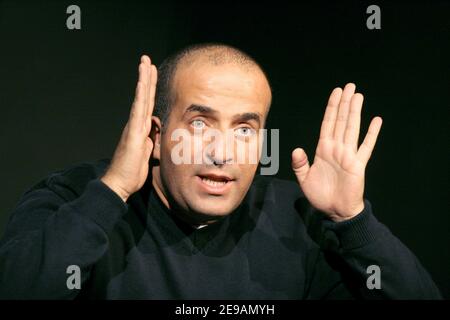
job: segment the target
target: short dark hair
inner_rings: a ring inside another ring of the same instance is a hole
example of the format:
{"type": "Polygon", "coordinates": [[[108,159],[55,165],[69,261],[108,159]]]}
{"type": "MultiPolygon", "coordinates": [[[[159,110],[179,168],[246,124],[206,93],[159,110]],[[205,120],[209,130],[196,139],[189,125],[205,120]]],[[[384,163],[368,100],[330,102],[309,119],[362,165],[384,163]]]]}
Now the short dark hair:
{"type": "Polygon", "coordinates": [[[164,128],[169,116],[174,99],[174,95],[172,91],[172,84],[179,62],[197,53],[206,53],[210,61],[214,64],[220,64],[226,62],[236,62],[243,65],[247,64],[256,66],[263,72],[268,82],[268,77],[260,65],[250,56],[241,50],[229,45],[218,43],[202,43],[188,46],[176,52],[165,59],[158,68],[158,79],[156,91],[155,102],[154,115],[160,118],[162,127],[164,128]]]}

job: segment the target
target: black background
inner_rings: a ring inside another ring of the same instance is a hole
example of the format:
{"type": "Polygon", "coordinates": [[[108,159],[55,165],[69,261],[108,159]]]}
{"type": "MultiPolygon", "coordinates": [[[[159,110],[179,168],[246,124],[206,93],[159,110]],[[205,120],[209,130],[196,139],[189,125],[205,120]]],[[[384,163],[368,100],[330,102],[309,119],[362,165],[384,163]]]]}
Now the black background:
{"type": "Polygon", "coordinates": [[[415,253],[431,274],[446,298],[450,298],[450,226],[448,192],[449,134],[449,81],[450,2],[366,2],[362,1],[297,3],[293,2],[239,2],[73,1],[0,1],[0,176],[2,184],[0,195],[0,234],[4,230],[10,213],[25,190],[50,173],[74,163],[110,157],[127,119],[137,77],[137,66],[141,53],[149,54],[157,65],[170,53],[188,44],[209,41],[218,41],[237,46],[253,56],[266,70],[270,78],[274,97],[267,128],[280,128],[280,177],[295,180],[290,168],[290,153],[295,146],[302,146],[313,159],[326,100],[331,90],[348,82],[355,82],[358,90],[365,95],[362,130],[362,137],[372,117],[380,114],[384,121],[378,141],[367,170],[365,196],[371,201],[376,216],[415,253]],[[381,8],[381,30],[368,30],[366,26],[366,7],[377,3],[381,8]],[[80,5],[82,30],[66,29],[66,8],[72,4],[80,5]]]}

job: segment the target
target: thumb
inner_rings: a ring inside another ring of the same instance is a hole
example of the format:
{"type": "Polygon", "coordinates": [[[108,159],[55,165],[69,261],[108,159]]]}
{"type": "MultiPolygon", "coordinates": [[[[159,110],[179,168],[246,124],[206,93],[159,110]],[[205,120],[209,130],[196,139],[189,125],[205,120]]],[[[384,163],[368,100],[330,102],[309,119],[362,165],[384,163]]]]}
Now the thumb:
{"type": "Polygon", "coordinates": [[[308,160],[308,158],[305,152],[302,148],[297,148],[293,150],[292,155],[292,167],[297,178],[300,184],[301,183],[302,183],[306,177],[309,171],[310,167],[308,160]]]}

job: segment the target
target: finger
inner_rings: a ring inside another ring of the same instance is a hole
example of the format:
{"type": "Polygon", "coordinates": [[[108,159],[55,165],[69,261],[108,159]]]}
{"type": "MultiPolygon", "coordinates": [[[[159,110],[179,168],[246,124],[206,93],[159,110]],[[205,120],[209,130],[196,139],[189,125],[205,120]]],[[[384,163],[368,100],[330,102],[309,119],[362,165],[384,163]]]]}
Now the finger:
{"type": "Polygon", "coordinates": [[[130,114],[129,122],[131,131],[140,131],[144,127],[145,119],[145,86],[146,88],[145,81],[145,68],[143,62],[139,66],[139,79],[136,88],[135,98],[133,102],[130,114]]]}
{"type": "Polygon", "coordinates": [[[142,55],[141,58],[141,62],[143,63],[147,63],[145,64],[151,65],[151,60],[149,56],[147,55],[142,55]]]}
{"type": "Polygon", "coordinates": [[[367,164],[376,143],[376,141],[382,125],[382,117],[374,117],[371,122],[367,133],[362,144],[361,145],[357,153],[357,157],[365,164],[367,164]]]}
{"type": "Polygon", "coordinates": [[[151,115],[152,116],[155,103],[155,99],[157,80],[157,69],[155,65],[151,65],[151,75],[150,79],[149,98],[149,105],[148,114],[151,119],[151,115]]]}
{"type": "Polygon", "coordinates": [[[147,104],[146,125],[146,134],[149,134],[151,130],[152,120],[152,116],[154,108],[157,78],[157,69],[154,65],[150,65],[150,77],[148,93],[149,95],[147,104]]]}
{"type": "Polygon", "coordinates": [[[143,75],[145,82],[144,80],[145,86],[145,101],[144,99],[145,107],[145,115],[147,119],[148,111],[149,96],[150,88],[151,67],[151,62],[150,58],[146,55],[141,56],[141,62],[144,66],[143,67],[145,71],[143,75]]]}
{"type": "Polygon", "coordinates": [[[309,171],[310,166],[309,163],[308,158],[304,150],[300,148],[297,148],[293,150],[292,155],[292,167],[297,178],[300,184],[304,181],[309,171]]]}
{"type": "Polygon", "coordinates": [[[342,93],[342,88],[335,88],[332,92],[329,98],[325,112],[321,127],[320,138],[333,138],[334,126],[336,119],[337,114],[338,106],[342,93]]]}
{"type": "Polygon", "coordinates": [[[343,143],[345,129],[349,112],[349,107],[350,101],[355,91],[356,86],[352,83],[348,83],[345,87],[343,91],[339,105],[334,131],[334,139],[338,141],[342,141],[343,143]]]}
{"type": "Polygon", "coordinates": [[[351,146],[354,151],[356,152],[358,148],[358,143],[360,127],[361,115],[361,111],[363,103],[364,98],[362,94],[357,93],[353,95],[350,104],[350,109],[346,127],[345,132],[344,143],[351,146]]]}

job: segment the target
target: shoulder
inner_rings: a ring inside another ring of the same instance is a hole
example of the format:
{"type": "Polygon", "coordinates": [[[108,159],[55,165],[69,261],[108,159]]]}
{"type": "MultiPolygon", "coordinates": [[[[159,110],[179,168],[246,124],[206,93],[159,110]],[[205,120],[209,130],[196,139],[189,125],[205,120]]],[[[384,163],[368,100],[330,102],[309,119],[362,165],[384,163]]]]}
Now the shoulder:
{"type": "Polygon", "coordinates": [[[323,220],[327,220],[326,216],[316,210],[310,203],[304,194],[297,182],[266,176],[256,176],[253,182],[249,195],[252,206],[261,209],[260,223],[273,229],[279,234],[291,235],[299,233],[302,240],[308,242],[312,239],[315,243],[322,243],[324,240],[323,220]]]}
{"type": "Polygon", "coordinates": [[[245,201],[249,209],[250,215],[254,222],[256,230],[270,237],[280,239],[287,243],[293,248],[297,246],[312,248],[317,248],[316,241],[321,241],[320,216],[315,211],[307,199],[296,181],[287,180],[269,176],[256,176],[246,197],[245,201]]]}
{"type": "Polygon", "coordinates": [[[256,175],[249,191],[264,197],[268,201],[273,201],[280,205],[287,202],[295,201],[300,198],[303,198],[304,196],[298,183],[294,181],[277,178],[278,177],[256,175]]]}
{"type": "Polygon", "coordinates": [[[299,185],[294,181],[287,180],[269,176],[256,176],[246,197],[251,206],[257,209],[256,211],[260,211],[261,215],[258,220],[262,223],[270,222],[270,224],[282,225],[288,228],[294,224],[303,224],[300,215],[305,205],[307,206],[307,201],[303,194],[299,185]]]}
{"type": "Polygon", "coordinates": [[[110,162],[110,159],[101,159],[99,160],[89,161],[72,164],[62,169],[56,170],[35,184],[24,193],[26,194],[41,189],[48,189],[58,194],[59,196],[68,201],[81,195],[89,181],[99,178],[103,175],[110,162]]]}

